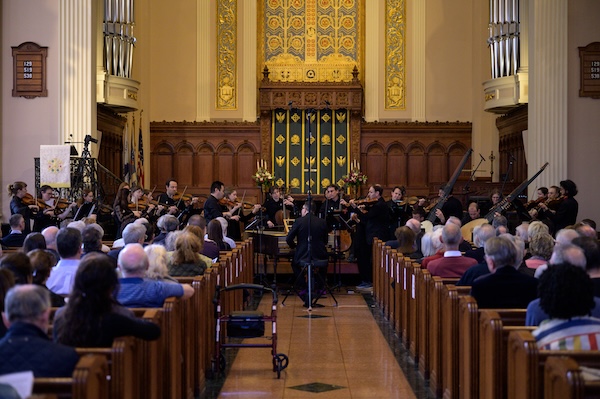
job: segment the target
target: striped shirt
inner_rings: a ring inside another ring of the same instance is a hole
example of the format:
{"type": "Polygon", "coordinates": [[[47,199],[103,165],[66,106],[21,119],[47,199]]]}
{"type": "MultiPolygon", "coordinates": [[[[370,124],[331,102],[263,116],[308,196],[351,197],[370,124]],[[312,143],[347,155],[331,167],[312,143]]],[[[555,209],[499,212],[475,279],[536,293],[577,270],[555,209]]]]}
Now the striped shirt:
{"type": "Polygon", "coordinates": [[[539,328],[533,331],[533,335],[536,339],[539,348],[549,350],[600,350],[600,319],[591,317],[575,317],[569,320],[561,319],[550,319],[541,323],[539,328]]]}

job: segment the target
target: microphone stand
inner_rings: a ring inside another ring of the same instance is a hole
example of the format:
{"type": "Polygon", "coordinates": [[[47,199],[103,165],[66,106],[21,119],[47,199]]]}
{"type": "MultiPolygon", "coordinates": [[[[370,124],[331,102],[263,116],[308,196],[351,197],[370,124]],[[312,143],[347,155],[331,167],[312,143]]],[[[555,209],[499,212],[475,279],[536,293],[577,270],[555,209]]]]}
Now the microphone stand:
{"type": "Polygon", "coordinates": [[[306,109],[307,133],[306,141],[308,144],[308,161],[307,177],[306,181],[308,182],[307,196],[308,206],[308,249],[308,300],[307,304],[309,313],[312,311],[312,291],[313,281],[312,270],[313,266],[312,251],[312,234],[311,225],[312,203],[312,191],[310,181],[312,171],[311,158],[311,140],[312,136],[311,127],[311,117],[316,111],[313,109],[306,109]]]}
{"type": "Polygon", "coordinates": [[[509,153],[509,164],[508,169],[504,177],[503,182],[500,193],[503,195],[505,185],[507,181],[512,169],[513,163],[515,159],[511,153],[509,153]]]}
{"type": "Polygon", "coordinates": [[[473,170],[471,175],[468,181],[463,188],[463,192],[468,193],[469,191],[469,186],[471,182],[475,180],[475,175],[479,168],[483,161],[484,163],[485,159],[480,153],[480,158],[481,158],[478,164],[474,170],[473,170]]]}

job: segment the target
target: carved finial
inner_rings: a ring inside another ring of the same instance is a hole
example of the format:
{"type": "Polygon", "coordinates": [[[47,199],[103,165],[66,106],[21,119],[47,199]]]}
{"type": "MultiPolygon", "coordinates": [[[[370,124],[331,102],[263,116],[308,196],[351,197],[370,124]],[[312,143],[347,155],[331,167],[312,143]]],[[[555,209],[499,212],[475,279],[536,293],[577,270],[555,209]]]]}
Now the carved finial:
{"type": "Polygon", "coordinates": [[[354,83],[358,83],[358,76],[359,72],[357,66],[355,65],[352,72],[353,77],[352,82],[354,83]]]}
{"type": "Polygon", "coordinates": [[[270,81],[269,79],[269,75],[270,73],[268,68],[265,64],[265,66],[262,73],[263,73],[263,77],[262,81],[266,83],[270,81]]]}

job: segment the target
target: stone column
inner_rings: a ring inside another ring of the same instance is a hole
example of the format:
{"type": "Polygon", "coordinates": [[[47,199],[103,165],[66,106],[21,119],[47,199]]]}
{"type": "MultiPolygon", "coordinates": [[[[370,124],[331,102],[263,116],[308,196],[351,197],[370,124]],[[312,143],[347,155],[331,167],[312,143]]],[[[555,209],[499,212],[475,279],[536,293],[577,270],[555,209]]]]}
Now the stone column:
{"type": "Polygon", "coordinates": [[[528,175],[532,176],[546,161],[551,162],[549,166],[532,185],[549,186],[567,178],[567,87],[568,58],[567,50],[568,18],[568,0],[530,0],[529,17],[529,76],[530,88],[529,101],[528,142],[527,148],[528,175]]]}
{"type": "MultiPolygon", "coordinates": [[[[83,142],[86,135],[95,136],[97,124],[96,97],[96,54],[98,22],[97,18],[98,0],[60,0],[60,16],[59,63],[60,67],[59,76],[59,99],[58,104],[59,114],[60,142],[66,141],[83,142]]],[[[80,154],[83,148],[83,144],[75,144],[80,154]]]]}

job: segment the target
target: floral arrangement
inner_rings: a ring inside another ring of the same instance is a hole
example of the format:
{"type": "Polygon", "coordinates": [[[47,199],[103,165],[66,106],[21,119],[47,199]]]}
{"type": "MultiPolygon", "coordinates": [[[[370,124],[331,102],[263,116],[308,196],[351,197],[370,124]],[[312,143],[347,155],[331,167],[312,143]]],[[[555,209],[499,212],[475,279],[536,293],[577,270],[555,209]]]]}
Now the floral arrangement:
{"type": "Polygon", "coordinates": [[[345,185],[352,187],[358,187],[362,185],[367,183],[368,178],[366,174],[362,173],[360,170],[360,165],[356,160],[352,162],[350,172],[346,175],[342,176],[343,182],[344,180],[345,185]]]}
{"type": "Polygon", "coordinates": [[[257,169],[256,173],[252,175],[253,180],[260,186],[264,188],[270,188],[274,184],[275,178],[271,172],[267,169],[267,163],[263,160],[259,160],[261,161],[257,161],[257,169]]]}

